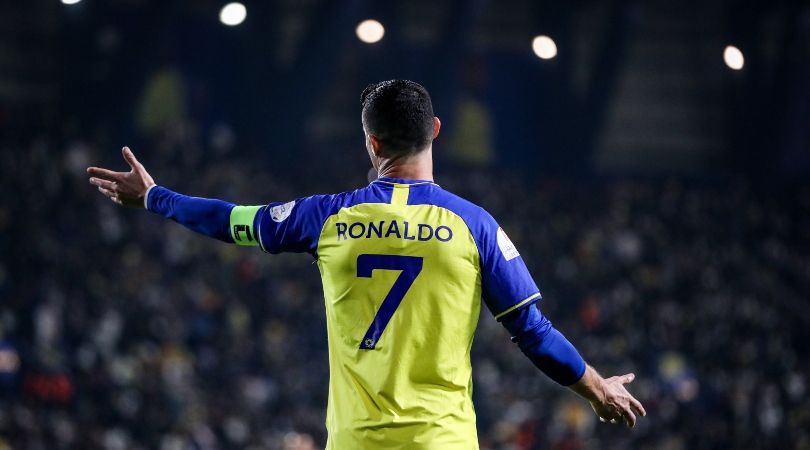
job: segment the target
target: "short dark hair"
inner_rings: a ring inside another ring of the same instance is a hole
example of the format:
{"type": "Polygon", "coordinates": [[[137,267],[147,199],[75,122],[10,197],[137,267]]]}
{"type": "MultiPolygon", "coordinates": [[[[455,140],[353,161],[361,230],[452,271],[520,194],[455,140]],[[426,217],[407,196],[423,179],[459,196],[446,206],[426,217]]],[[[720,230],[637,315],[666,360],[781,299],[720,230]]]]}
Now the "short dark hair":
{"type": "Polygon", "coordinates": [[[424,149],[433,139],[433,124],[434,114],[430,96],[426,89],[418,83],[407,80],[390,80],[368,85],[361,94],[362,114],[362,121],[368,132],[378,138],[383,144],[383,151],[390,156],[413,154],[424,149]]]}

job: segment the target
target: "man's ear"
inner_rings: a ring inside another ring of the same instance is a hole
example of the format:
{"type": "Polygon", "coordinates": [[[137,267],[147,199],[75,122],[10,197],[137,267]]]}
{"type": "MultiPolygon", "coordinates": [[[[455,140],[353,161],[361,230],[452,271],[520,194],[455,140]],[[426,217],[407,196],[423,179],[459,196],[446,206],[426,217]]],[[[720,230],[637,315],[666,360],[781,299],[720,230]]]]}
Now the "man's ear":
{"type": "Polygon", "coordinates": [[[433,124],[433,139],[436,139],[440,133],[441,123],[440,119],[438,117],[434,117],[433,124]]]}
{"type": "Polygon", "coordinates": [[[375,157],[381,157],[382,150],[382,146],[380,140],[375,136],[371,134],[367,134],[370,145],[370,148],[375,157]]]}

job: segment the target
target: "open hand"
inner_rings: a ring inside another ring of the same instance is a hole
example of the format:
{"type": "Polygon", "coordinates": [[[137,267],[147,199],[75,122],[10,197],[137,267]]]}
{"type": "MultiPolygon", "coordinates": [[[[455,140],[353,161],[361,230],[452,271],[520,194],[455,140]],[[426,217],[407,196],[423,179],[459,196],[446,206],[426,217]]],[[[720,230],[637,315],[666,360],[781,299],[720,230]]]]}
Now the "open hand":
{"type": "Polygon", "coordinates": [[[588,400],[601,421],[616,424],[624,422],[631,428],[635,426],[637,415],[646,417],[646,412],[641,403],[628,392],[624,385],[631,383],[636,378],[633,373],[603,379],[591,366],[587,365],[586,370],[580,380],[569,386],[572,390],[588,400]]]}
{"type": "Polygon", "coordinates": [[[626,422],[627,426],[632,428],[636,422],[636,415],[645,416],[646,412],[640,402],[631,395],[626,389],[624,385],[634,381],[635,375],[631,373],[620,376],[613,376],[602,381],[602,391],[603,395],[599,398],[591,400],[591,405],[601,421],[605,422],[616,423],[626,422]]]}
{"type": "Polygon", "coordinates": [[[144,200],[148,189],[156,183],[126,145],[122,150],[123,157],[132,170],[128,172],[117,172],[97,167],[88,167],[87,172],[92,176],[88,181],[97,187],[100,192],[108,197],[114,202],[121,205],[139,208],[145,208],[144,200]]]}

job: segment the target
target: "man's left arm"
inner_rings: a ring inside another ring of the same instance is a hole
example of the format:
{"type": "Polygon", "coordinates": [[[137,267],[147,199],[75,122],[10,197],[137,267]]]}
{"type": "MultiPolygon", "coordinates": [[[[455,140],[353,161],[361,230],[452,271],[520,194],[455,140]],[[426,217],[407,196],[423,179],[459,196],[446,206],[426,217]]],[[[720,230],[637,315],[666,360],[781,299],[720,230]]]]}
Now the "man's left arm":
{"type": "Polygon", "coordinates": [[[165,218],[170,219],[198,233],[226,242],[246,246],[259,246],[268,253],[293,252],[308,252],[314,255],[318,238],[325,214],[330,208],[332,196],[315,195],[284,203],[274,202],[266,205],[242,206],[220,200],[187,196],[157,185],[128,147],[123,147],[122,153],[131,170],[127,172],[117,172],[97,167],[91,167],[86,170],[92,177],[88,180],[115,203],[136,208],[144,208],[165,218]]]}
{"type": "Polygon", "coordinates": [[[253,230],[253,221],[257,213],[263,206],[238,206],[222,200],[187,196],[170,190],[157,184],[128,147],[124,147],[121,154],[130,167],[130,172],[117,172],[97,167],[91,167],[86,170],[92,177],[88,180],[103,194],[117,204],[137,208],[144,208],[163,217],[177,222],[198,233],[229,243],[238,243],[244,245],[258,245],[258,238],[253,230]]]}

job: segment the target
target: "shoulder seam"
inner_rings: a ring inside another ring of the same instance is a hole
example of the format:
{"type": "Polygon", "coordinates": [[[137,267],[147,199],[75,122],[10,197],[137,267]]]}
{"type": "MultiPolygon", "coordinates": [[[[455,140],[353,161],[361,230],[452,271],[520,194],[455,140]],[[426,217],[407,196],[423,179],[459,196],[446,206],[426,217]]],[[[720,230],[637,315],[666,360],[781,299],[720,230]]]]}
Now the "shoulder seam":
{"type": "MultiPolygon", "coordinates": [[[[362,202],[346,207],[342,203],[336,209],[332,208],[328,209],[329,212],[324,215],[320,228],[320,230],[316,237],[316,239],[313,243],[313,248],[311,253],[316,261],[318,258],[318,247],[326,225],[326,224],[331,217],[338,214],[342,210],[362,204],[379,204],[384,202],[362,202]]],[[[333,201],[338,197],[342,195],[350,195],[368,187],[364,188],[359,188],[353,191],[346,191],[334,194],[321,194],[323,195],[332,197],[333,201]]]]}
{"type": "MultiPolygon", "coordinates": [[[[320,229],[313,244],[312,252],[311,253],[315,260],[318,261],[318,247],[325,228],[326,224],[330,218],[338,213],[341,209],[345,209],[342,205],[335,210],[333,208],[329,208],[328,213],[324,215],[321,221],[320,229]]],[[[336,197],[344,193],[337,194],[331,194],[333,202],[336,197]]]]}
{"type": "MultiPolygon", "coordinates": [[[[468,222],[463,216],[459,214],[447,207],[433,204],[428,205],[430,206],[434,206],[445,210],[459,218],[464,224],[467,228],[470,235],[474,242],[479,259],[478,264],[479,270],[479,274],[483,281],[483,276],[481,272],[483,268],[481,250],[478,240],[475,234],[470,226],[468,222]]],[[[474,204],[473,204],[477,209],[484,209],[479,206],[474,204]]],[[[412,206],[420,206],[418,205],[409,205],[412,206]]]]}

